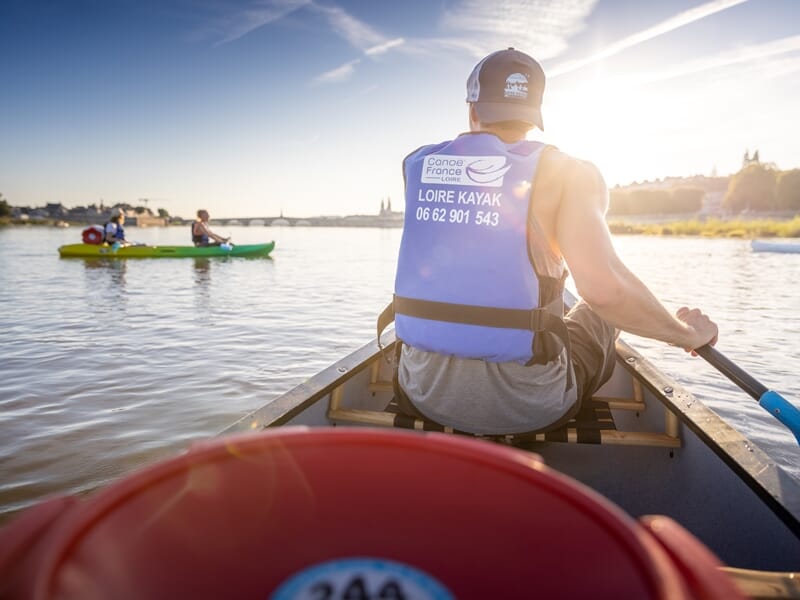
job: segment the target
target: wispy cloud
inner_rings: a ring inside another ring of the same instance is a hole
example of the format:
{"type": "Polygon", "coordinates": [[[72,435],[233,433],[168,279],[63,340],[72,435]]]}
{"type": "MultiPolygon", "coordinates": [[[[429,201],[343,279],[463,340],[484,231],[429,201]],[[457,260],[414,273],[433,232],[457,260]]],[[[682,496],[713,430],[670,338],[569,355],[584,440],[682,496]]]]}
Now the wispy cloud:
{"type": "Polygon", "coordinates": [[[313,4],[313,0],[252,0],[245,3],[243,7],[235,11],[229,12],[213,21],[212,28],[218,38],[217,45],[229,43],[238,39],[259,28],[279,20],[297,10],[313,4]]]}
{"type": "Polygon", "coordinates": [[[458,31],[459,40],[443,40],[444,43],[462,45],[477,57],[502,47],[513,46],[527,51],[541,59],[546,59],[559,55],[567,48],[568,39],[584,29],[586,19],[594,10],[597,0],[498,0],[491,2],[484,0],[467,0],[445,12],[441,23],[446,30],[458,31]]]}
{"type": "Polygon", "coordinates": [[[714,0],[685,11],[651,27],[622,39],[583,59],[568,62],[548,70],[548,76],[553,77],[569,73],[588,65],[617,54],[627,49],[717,13],[748,1],[749,0],[714,0]]]}
{"type": "Polygon", "coordinates": [[[333,31],[357,49],[364,51],[372,47],[386,43],[387,39],[367,24],[357,19],[341,8],[336,6],[330,7],[313,4],[316,11],[326,17],[333,31]]]}
{"type": "MultiPolygon", "coordinates": [[[[248,0],[244,5],[215,18],[210,26],[211,32],[205,32],[217,39],[216,45],[220,45],[232,42],[262,27],[273,23],[300,9],[306,9],[315,13],[325,19],[333,32],[360,52],[363,56],[372,58],[404,45],[406,41],[403,37],[390,38],[382,34],[368,24],[356,18],[339,6],[320,4],[314,0],[248,0]]],[[[312,79],[312,85],[340,82],[349,79],[362,59],[357,58],[320,74],[312,79]]]]}
{"type": "Polygon", "coordinates": [[[405,42],[404,38],[396,38],[379,44],[365,50],[364,53],[369,56],[373,56],[385,53],[391,49],[397,47],[402,46],[405,42]]]}
{"type": "Polygon", "coordinates": [[[355,67],[362,59],[355,59],[351,61],[317,76],[311,81],[312,85],[318,85],[328,83],[334,83],[343,81],[349,79],[355,71],[355,67]]]}
{"type": "MultiPolygon", "coordinates": [[[[367,57],[375,57],[405,44],[404,38],[389,39],[366,23],[355,18],[340,7],[322,6],[313,3],[313,8],[327,19],[333,31],[367,57]]],[[[355,59],[319,75],[312,80],[313,85],[328,83],[341,82],[352,76],[360,59],[355,59]]]]}

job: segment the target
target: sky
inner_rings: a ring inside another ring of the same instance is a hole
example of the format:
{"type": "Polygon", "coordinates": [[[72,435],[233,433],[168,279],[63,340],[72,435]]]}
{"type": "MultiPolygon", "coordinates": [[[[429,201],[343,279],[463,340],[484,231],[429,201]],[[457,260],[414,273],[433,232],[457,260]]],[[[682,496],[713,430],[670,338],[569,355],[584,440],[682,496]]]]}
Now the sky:
{"type": "Polygon", "coordinates": [[[800,0],[192,0],[3,0],[0,4],[0,193],[12,206],[145,204],[188,219],[205,207],[213,218],[374,214],[388,197],[397,210],[403,203],[402,157],[422,145],[449,140],[468,129],[465,79],[484,55],[510,46],[526,52],[540,61],[548,78],[542,110],[546,129],[529,135],[598,166],[610,187],[671,176],[726,175],[739,171],[745,151],[758,149],[761,159],[785,170],[800,166],[800,0]]]}

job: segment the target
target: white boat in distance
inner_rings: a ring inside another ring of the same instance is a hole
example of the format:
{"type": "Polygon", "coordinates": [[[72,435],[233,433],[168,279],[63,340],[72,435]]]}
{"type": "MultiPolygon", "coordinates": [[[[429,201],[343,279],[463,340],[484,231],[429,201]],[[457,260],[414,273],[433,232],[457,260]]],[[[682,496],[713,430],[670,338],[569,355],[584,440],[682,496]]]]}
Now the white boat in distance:
{"type": "Polygon", "coordinates": [[[780,242],[756,240],[751,240],[751,247],[752,251],[757,252],[794,253],[800,253],[800,242],[780,242]]]}

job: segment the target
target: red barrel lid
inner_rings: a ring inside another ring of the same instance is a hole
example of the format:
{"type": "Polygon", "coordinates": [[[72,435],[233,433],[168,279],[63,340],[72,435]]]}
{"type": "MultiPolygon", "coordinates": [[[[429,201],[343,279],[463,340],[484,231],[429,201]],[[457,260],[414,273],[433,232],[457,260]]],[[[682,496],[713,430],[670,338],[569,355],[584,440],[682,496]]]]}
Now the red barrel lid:
{"type": "Polygon", "coordinates": [[[254,598],[438,598],[689,598],[686,584],[664,550],[645,529],[605,499],[580,484],[547,468],[537,456],[491,443],[451,435],[340,427],[319,429],[285,428],[215,440],[195,446],[183,455],[145,469],[113,485],[67,515],[46,559],[35,597],[68,599],[105,598],[254,598]]]}

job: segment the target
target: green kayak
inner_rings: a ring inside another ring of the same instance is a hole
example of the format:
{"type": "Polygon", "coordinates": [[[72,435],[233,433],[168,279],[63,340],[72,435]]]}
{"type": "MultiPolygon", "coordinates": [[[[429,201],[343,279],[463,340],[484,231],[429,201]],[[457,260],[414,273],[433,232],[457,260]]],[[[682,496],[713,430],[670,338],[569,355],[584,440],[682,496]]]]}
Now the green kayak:
{"type": "Polygon", "coordinates": [[[85,244],[70,244],[59,247],[59,253],[61,257],[96,257],[119,258],[204,257],[237,256],[268,256],[276,243],[272,241],[267,243],[244,245],[234,245],[227,248],[218,246],[197,247],[191,246],[129,246],[116,249],[106,244],[101,245],[85,244]]]}

